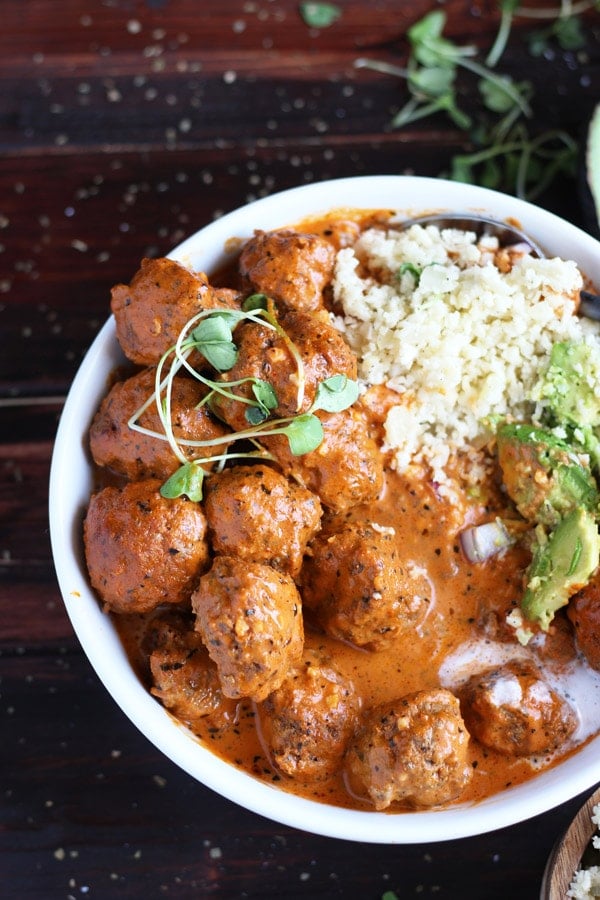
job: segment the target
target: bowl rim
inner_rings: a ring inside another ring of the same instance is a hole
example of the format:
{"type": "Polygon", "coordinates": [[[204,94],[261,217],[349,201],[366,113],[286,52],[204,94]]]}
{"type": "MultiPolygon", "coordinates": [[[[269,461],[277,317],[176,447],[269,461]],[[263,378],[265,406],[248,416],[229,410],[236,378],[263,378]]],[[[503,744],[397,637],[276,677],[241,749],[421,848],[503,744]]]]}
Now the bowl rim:
{"type": "MultiPolygon", "coordinates": [[[[71,625],[96,674],[122,711],[152,744],[193,778],[224,797],[276,822],[323,836],[368,843],[404,844],[429,843],[477,835],[506,827],[545,812],[591,788],[600,778],[600,735],[593,739],[560,765],[485,800],[433,810],[386,813],[346,809],[302,798],[258,779],[216,756],[168,713],[137,679],[108,617],[102,611],[87,581],[80,536],[84,510],[91,487],[91,468],[86,439],[91,418],[108,385],[97,373],[109,374],[124,358],[117,344],[113,319],[109,317],[86,353],[69,390],[58,427],[51,462],[49,489],[49,515],[51,546],[58,582],[71,625]],[[79,407],[81,396],[88,398],[84,417],[79,407]],[[121,678],[122,666],[127,666],[132,679],[121,678]]],[[[573,257],[592,280],[600,284],[600,243],[574,225],[523,200],[478,186],[411,175],[369,175],[318,182],[284,190],[246,204],[201,228],[169,252],[169,258],[212,273],[234,255],[236,247],[257,228],[277,228],[328,212],[346,209],[395,209],[407,215],[438,210],[485,211],[500,219],[516,219],[520,227],[543,245],[555,234],[562,258],[573,257]]]]}

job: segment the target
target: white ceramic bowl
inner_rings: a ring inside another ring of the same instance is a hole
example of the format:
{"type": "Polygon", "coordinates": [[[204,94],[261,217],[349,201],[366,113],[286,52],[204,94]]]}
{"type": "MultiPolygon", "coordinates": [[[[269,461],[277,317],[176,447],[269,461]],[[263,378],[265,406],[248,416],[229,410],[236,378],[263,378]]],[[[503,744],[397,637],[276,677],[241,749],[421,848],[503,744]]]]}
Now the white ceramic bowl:
{"type": "MultiPolygon", "coordinates": [[[[460,805],[443,810],[387,814],[342,809],[303,799],[257,780],[219,759],[172,719],[136,678],[109,618],[102,613],[89,585],[82,550],[82,520],[92,485],[90,462],[87,450],[87,433],[93,413],[106,390],[108,372],[123,359],[117,344],[112,318],[101,330],[82,363],[66,401],[56,439],[51,471],[49,505],[52,547],[59,583],[70,619],[83,648],[104,685],[128,717],[151,742],[182,769],[219,794],[273,820],[322,835],[373,843],[425,843],[480,834],[516,823],[555,807],[600,781],[600,736],[566,761],[521,786],[512,788],[477,804],[460,805]]],[[[231,238],[250,238],[255,228],[270,229],[292,224],[308,216],[338,208],[393,209],[409,215],[444,210],[483,212],[495,218],[515,221],[550,254],[575,259],[595,284],[600,285],[600,244],[586,234],[548,212],[514,198],[474,186],[434,179],[400,176],[375,176],[334,180],[285,191],[244,206],[203,228],[175,249],[170,255],[210,274],[231,256],[231,238]]],[[[134,274],[123,272],[124,280],[134,274]]]]}

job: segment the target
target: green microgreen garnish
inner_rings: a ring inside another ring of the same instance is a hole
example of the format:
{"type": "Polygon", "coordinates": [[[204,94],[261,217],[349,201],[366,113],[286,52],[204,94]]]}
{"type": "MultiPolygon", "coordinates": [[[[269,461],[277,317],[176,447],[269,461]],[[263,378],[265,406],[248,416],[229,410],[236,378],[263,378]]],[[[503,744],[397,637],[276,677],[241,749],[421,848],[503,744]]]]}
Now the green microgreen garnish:
{"type": "Polygon", "coordinates": [[[323,431],[321,422],[317,417],[309,413],[306,413],[291,420],[282,431],[287,437],[292,454],[298,456],[311,452],[319,446],[323,439],[323,431]]]}
{"type": "Polygon", "coordinates": [[[246,419],[251,425],[255,425],[259,424],[267,419],[272,411],[278,406],[278,400],[275,391],[270,383],[262,380],[254,380],[251,387],[252,392],[257,402],[257,406],[251,406],[246,410],[245,415],[246,419]]]}
{"type": "Polygon", "coordinates": [[[242,303],[242,309],[248,312],[258,310],[268,310],[269,298],[264,293],[256,293],[248,296],[242,303]]]}
{"type": "Polygon", "coordinates": [[[238,353],[236,345],[233,343],[231,318],[225,314],[208,317],[201,321],[192,333],[191,338],[196,344],[198,349],[210,364],[219,372],[229,371],[236,362],[238,353]]]}
{"type": "Polygon", "coordinates": [[[343,374],[334,375],[322,381],[317,387],[314,400],[307,412],[300,412],[304,403],[305,383],[304,365],[298,349],[278,321],[274,304],[264,295],[251,295],[244,303],[242,310],[204,310],[188,321],[179,335],[176,344],[164,353],[157,366],[154,392],[129,419],[128,426],[132,429],[160,440],[167,441],[181,465],[161,488],[161,495],[170,499],[184,495],[195,502],[202,499],[205,464],[223,463],[235,457],[274,458],[257,443],[259,438],[277,435],[286,436],[292,455],[302,455],[316,449],[323,440],[323,427],[315,411],[338,412],[351,406],[358,397],[358,384],[343,374]],[[270,419],[279,402],[271,382],[249,376],[238,380],[218,381],[209,378],[190,363],[190,356],[197,351],[220,373],[231,370],[238,359],[238,348],[234,340],[234,330],[242,322],[250,322],[273,330],[281,337],[295,362],[297,394],[295,415],[270,419]],[[209,404],[218,395],[246,405],[245,417],[250,427],[229,434],[204,440],[175,438],[171,410],[173,378],[182,367],[210,390],[198,406],[209,404]],[[141,426],[138,420],[153,403],[156,407],[164,433],[141,426]],[[197,457],[190,460],[181,448],[213,448],[224,444],[224,454],[197,457]],[[231,453],[228,446],[242,439],[250,441],[257,449],[253,451],[231,453]],[[241,396],[231,389],[244,384],[250,384],[251,397],[241,396]]]}
{"type": "Polygon", "coordinates": [[[314,401],[311,407],[311,412],[322,410],[328,412],[339,412],[353,405],[358,397],[358,384],[346,376],[339,374],[325,380],[318,385],[314,401]]]}
{"type": "Polygon", "coordinates": [[[517,81],[495,70],[507,46],[515,18],[551,19],[549,26],[531,35],[530,52],[539,56],[547,49],[549,40],[556,40],[563,49],[581,49],[585,37],[579,16],[591,8],[600,8],[600,0],[583,0],[574,4],[567,0],[561,0],[560,6],[550,9],[520,7],[518,0],[499,0],[500,20],[495,39],[483,62],[478,59],[478,48],[470,45],[459,45],[444,36],[447,15],[441,10],[434,10],[415,23],[406,33],[411,48],[406,66],[402,67],[371,59],[357,59],[354,65],[405,79],[409,97],[390,123],[391,128],[401,128],[434,114],[445,113],[457,128],[469,134],[472,149],[453,158],[448,176],[457,180],[513,192],[522,198],[535,199],[560,173],[572,178],[576,170],[578,143],[566,132],[558,129],[531,136],[527,122],[532,117],[533,85],[527,81],[517,81]],[[475,84],[481,98],[481,105],[475,116],[468,115],[460,106],[458,76],[461,69],[475,77],[475,84]]]}
{"type": "Polygon", "coordinates": [[[397,273],[396,272],[398,278],[402,278],[403,275],[407,273],[411,274],[417,286],[418,286],[421,276],[423,270],[422,267],[416,265],[410,262],[403,262],[400,266],[397,273]]]}
{"type": "Polygon", "coordinates": [[[161,495],[168,499],[173,499],[185,495],[191,500],[197,502],[202,499],[203,491],[203,483],[205,475],[205,471],[200,464],[193,461],[184,464],[176,470],[162,486],[160,490],[161,495]]]}
{"type": "Polygon", "coordinates": [[[315,28],[325,28],[330,26],[341,16],[342,12],[341,8],[334,4],[326,2],[304,2],[299,4],[299,11],[302,18],[306,25],[315,28]]]}

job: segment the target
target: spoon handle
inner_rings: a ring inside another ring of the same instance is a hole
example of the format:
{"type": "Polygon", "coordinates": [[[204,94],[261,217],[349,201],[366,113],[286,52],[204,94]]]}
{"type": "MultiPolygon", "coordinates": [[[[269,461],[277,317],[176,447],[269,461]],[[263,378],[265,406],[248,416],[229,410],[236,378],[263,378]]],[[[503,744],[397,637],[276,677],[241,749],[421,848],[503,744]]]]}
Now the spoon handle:
{"type": "Polygon", "coordinates": [[[583,290],[580,293],[580,303],[579,312],[588,318],[596,320],[600,320],[600,295],[583,290]]]}

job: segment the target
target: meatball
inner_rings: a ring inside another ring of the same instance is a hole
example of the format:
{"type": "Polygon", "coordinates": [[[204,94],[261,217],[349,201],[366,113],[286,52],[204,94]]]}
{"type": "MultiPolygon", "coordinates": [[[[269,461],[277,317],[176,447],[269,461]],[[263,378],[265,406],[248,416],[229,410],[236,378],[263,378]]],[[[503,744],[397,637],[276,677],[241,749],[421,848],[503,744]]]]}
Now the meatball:
{"type": "Polygon", "coordinates": [[[591,667],[600,672],[600,572],[598,572],[587,585],[571,599],[567,608],[567,615],[574,627],[577,645],[591,667]]]}
{"type": "MultiPolygon", "coordinates": [[[[243,323],[234,331],[234,338],[239,350],[237,362],[230,370],[219,377],[224,382],[235,382],[241,379],[258,379],[269,382],[275,391],[278,403],[272,414],[277,417],[295,415],[298,411],[298,366],[286,340],[273,329],[253,323],[243,323]]],[[[304,395],[301,411],[306,411],[313,402],[319,382],[339,373],[355,380],[357,371],[356,357],[337,330],[331,325],[326,314],[318,315],[292,311],[281,316],[279,321],[287,336],[293,343],[302,360],[305,380],[304,395]]],[[[217,396],[213,405],[216,412],[237,432],[249,427],[245,414],[247,403],[217,396]]],[[[232,389],[233,393],[243,398],[254,399],[251,383],[244,383],[232,389]]]]}
{"type": "Polygon", "coordinates": [[[149,660],[153,684],[151,691],[176,717],[187,724],[192,725],[198,720],[216,712],[220,708],[224,698],[222,693],[217,670],[198,634],[190,631],[177,631],[171,635],[170,639],[152,651],[149,660]]]}
{"type": "Polygon", "coordinates": [[[156,365],[164,353],[175,344],[181,331],[190,318],[205,309],[220,308],[236,308],[239,304],[239,297],[235,291],[210,287],[204,273],[194,273],[179,263],[165,258],[143,260],[140,268],[129,285],[120,284],[113,287],[111,294],[111,308],[115,318],[117,337],[125,355],[134,363],[142,365],[156,365]]]}
{"type": "Polygon", "coordinates": [[[300,570],[306,546],[319,529],[322,510],[318,497],[266,465],[240,465],[212,476],[207,480],[204,506],[213,550],[218,554],[233,555],[267,564],[280,571],[296,576],[300,570]]]}
{"type": "Polygon", "coordinates": [[[305,651],[302,661],[295,666],[279,688],[269,695],[262,705],[260,711],[262,733],[274,763],[283,772],[291,777],[320,780],[332,775],[339,769],[347,743],[353,733],[360,706],[360,699],[352,682],[341,674],[333,663],[316,651],[305,651]]]}
{"type": "Polygon", "coordinates": [[[302,575],[302,592],[305,605],[314,611],[319,622],[330,636],[370,649],[382,649],[400,634],[413,630],[425,616],[431,595],[431,586],[425,572],[415,564],[401,560],[393,529],[383,529],[368,523],[344,521],[337,531],[326,530],[319,534],[311,544],[302,575]]]}
{"type": "Polygon", "coordinates": [[[331,244],[317,235],[300,233],[289,229],[268,232],[257,231],[244,247],[240,256],[239,268],[244,286],[248,292],[255,291],[265,293],[277,303],[291,308],[308,311],[318,309],[323,305],[322,293],[332,277],[335,259],[335,251],[331,244]]]}
{"type": "Polygon", "coordinates": [[[342,512],[361,503],[375,500],[380,494],[383,484],[383,457],[375,441],[369,434],[368,421],[358,404],[351,408],[337,413],[317,412],[323,427],[323,442],[313,451],[296,457],[292,454],[287,439],[283,436],[265,437],[260,441],[273,455],[287,476],[293,478],[319,496],[323,505],[333,512],[342,512]]]}
{"type": "MultiPolygon", "coordinates": [[[[127,424],[130,418],[155,391],[155,369],[148,368],[122,382],[116,383],[102,402],[90,429],[90,450],[97,465],[108,468],[130,480],[155,477],[161,479],[167,479],[180,465],[168,442],[131,429],[127,424]]],[[[196,440],[209,440],[223,436],[227,429],[212,416],[206,406],[197,407],[207,392],[206,388],[193,378],[176,376],[172,382],[171,413],[174,436],[179,439],[196,440]]],[[[139,418],[139,425],[163,435],[164,431],[154,402],[139,418]]],[[[181,445],[182,452],[190,460],[200,454],[207,457],[223,450],[219,445],[200,448],[181,445]]]]}
{"type": "Polygon", "coordinates": [[[200,580],[199,587],[191,599],[196,618],[196,627],[218,669],[223,692],[229,698],[247,697],[258,701],[263,700],[282,683],[290,667],[302,654],[304,634],[300,596],[292,579],[269,566],[229,556],[216,557],[212,567],[200,580]]]}
{"type": "Polygon", "coordinates": [[[513,661],[505,665],[489,669],[472,677],[460,692],[463,715],[468,729],[472,736],[487,747],[509,756],[522,756],[547,753],[556,749],[575,731],[577,720],[574,710],[548,684],[533,665],[526,661],[513,661]]]}
{"type": "Polygon", "coordinates": [[[352,788],[358,793],[366,793],[377,810],[387,809],[394,801],[411,808],[427,808],[447,803],[458,797],[473,775],[467,757],[469,736],[461,717],[458,699],[446,689],[434,689],[410,694],[389,704],[383,704],[370,710],[364,715],[362,724],[348,748],[345,760],[352,788]]]}
{"type": "Polygon", "coordinates": [[[208,547],[205,539],[206,520],[200,506],[183,498],[168,500],[159,495],[160,481],[153,479],[126,484],[123,488],[107,487],[91,497],[84,524],[85,554],[91,582],[107,609],[119,613],[148,612],[163,603],[177,604],[189,600],[198,578],[208,562],[208,547]]]}

